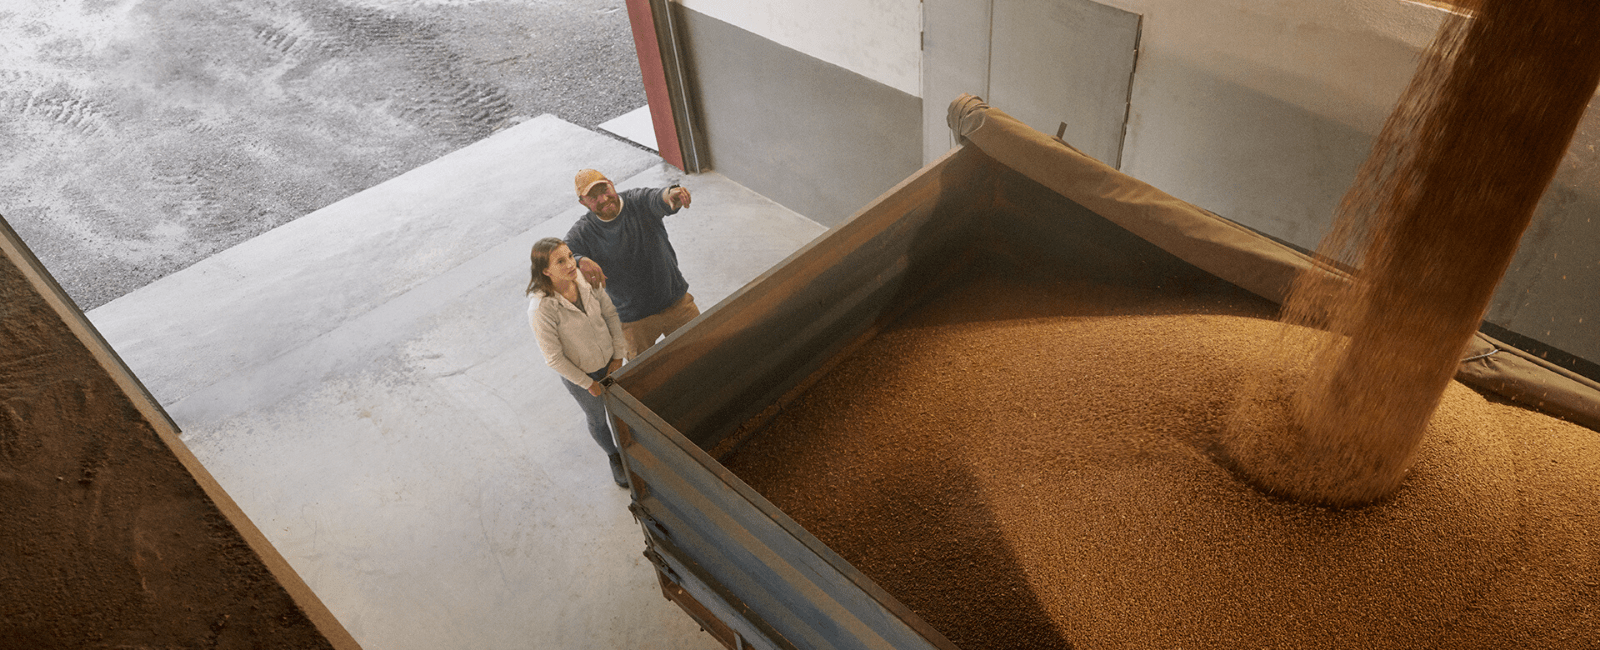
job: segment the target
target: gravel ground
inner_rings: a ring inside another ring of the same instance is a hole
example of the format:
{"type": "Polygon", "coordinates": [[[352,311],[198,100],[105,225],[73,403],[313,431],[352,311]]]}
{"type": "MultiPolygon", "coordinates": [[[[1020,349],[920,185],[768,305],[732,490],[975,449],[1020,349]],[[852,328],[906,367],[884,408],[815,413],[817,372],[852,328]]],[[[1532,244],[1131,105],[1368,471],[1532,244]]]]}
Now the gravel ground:
{"type": "Polygon", "coordinates": [[[440,157],[523,119],[547,113],[590,128],[646,104],[623,0],[146,0],[52,3],[0,0],[0,212],[84,310],[92,309],[244,240],[440,157]]]}

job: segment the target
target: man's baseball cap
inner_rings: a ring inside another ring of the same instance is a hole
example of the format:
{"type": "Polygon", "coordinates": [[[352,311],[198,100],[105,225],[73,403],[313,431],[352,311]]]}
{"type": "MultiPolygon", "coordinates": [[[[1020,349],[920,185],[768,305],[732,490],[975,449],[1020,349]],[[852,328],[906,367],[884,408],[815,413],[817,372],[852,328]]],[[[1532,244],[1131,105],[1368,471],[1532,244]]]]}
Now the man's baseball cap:
{"type": "Polygon", "coordinates": [[[611,181],[605,177],[602,173],[592,169],[583,169],[576,174],[575,181],[575,185],[578,197],[585,196],[591,188],[598,184],[603,183],[611,184],[611,181]]]}

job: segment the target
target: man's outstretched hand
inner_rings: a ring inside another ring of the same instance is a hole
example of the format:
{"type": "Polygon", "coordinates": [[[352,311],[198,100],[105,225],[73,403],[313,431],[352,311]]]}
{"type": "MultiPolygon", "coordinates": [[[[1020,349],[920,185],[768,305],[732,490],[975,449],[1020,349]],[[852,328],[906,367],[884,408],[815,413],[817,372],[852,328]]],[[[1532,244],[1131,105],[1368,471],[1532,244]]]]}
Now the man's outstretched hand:
{"type": "Polygon", "coordinates": [[[670,187],[663,196],[670,209],[676,210],[689,207],[691,202],[691,196],[688,190],[680,186],[680,187],[670,187]]]}

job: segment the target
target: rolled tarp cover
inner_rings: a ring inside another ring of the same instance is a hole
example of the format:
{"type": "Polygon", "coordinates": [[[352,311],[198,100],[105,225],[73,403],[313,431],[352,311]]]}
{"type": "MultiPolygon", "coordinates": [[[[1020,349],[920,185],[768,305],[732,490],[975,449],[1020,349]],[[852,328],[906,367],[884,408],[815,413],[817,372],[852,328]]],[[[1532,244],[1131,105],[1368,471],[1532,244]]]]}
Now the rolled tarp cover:
{"type": "Polygon", "coordinates": [[[1271,301],[1282,303],[1296,274],[1305,271],[1341,275],[1338,271],[1319,268],[1309,256],[1172,196],[1084,154],[1059,139],[1041,133],[971,95],[961,95],[950,107],[948,123],[958,136],[966,138],[990,157],[1197,267],[1271,301]]]}
{"type": "MultiPolygon", "coordinates": [[[[997,161],[1189,263],[1261,297],[1282,305],[1298,273],[1317,273],[1339,282],[1351,281],[1346,274],[1302,252],[1168,194],[1080,152],[1062,140],[1037,131],[973,95],[963,94],[951,103],[946,121],[954,133],[997,161]]],[[[1600,384],[1479,332],[1469,344],[1467,355],[1455,374],[1459,381],[1527,407],[1600,431],[1600,384]]]]}
{"type": "Polygon", "coordinates": [[[1469,343],[1466,357],[1456,371],[1456,379],[1471,386],[1497,394],[1524,406],[1600,431],[1600,383],[1557,366],[1526,351],[1516,348],[1478,331],[1469,343]]]}

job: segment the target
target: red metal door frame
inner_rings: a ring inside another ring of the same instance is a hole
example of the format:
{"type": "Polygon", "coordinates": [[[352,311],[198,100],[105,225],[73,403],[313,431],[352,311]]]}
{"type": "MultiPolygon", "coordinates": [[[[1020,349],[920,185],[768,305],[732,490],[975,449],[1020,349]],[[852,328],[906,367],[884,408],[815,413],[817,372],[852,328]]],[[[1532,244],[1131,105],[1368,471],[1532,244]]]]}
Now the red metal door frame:
{"type": "Polygon", "coordinates": [[[678,134],[678,126],[673,109],[673,100],[663,56],[663,52],[657,28],[657,22],[650,0],[626,0],[627,7],[652,123],[656,137],[658,151],[662,159],[680,169],[692,171],[685,166],[684,157],[678,134]]]}

